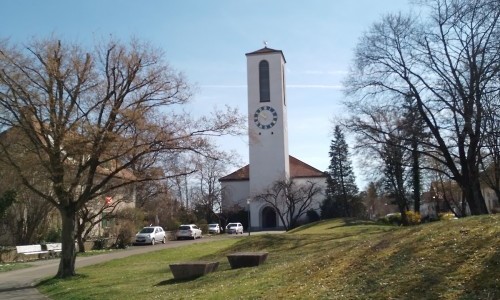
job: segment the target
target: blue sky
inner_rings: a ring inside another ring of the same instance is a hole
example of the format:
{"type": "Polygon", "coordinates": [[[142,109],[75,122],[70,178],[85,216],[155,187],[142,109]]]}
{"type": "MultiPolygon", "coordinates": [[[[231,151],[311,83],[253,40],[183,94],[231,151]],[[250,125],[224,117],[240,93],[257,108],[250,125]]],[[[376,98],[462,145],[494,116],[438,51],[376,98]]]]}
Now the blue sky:
{"type": "MultiPolygon", "coordinates": [[[[225,105],[239,108],[242,113],[247,114],[246,71],[246,53],[262,48],[264,39],[270,48],[282,50],[287,61],[286,73],[287,83],[289,142],[290,154],[321,170],[328,169],[332,122],[345,114],[341,83],[348,70],[357,41],[373,22],[390,12],[407,11],[409,7],[406,0],[310,0],[306,1],[290,0],[204,0],[163,0],[137,1],[121,0],[38,0],[3,1],[0,13],[0,38],[9,38],[14,43],[25,43],[32,37],[43,38],[53,35],[69,41],[90,44],[111,35],[126,40],[131,37],[136,37],[150,42],[163,50],[169,63],[178,70],[183,72],[191,83],[196,86],[196,93],[188,109],[195,114],[200,114],[225,105]]],[[[240,155],[242,164],[248,163],[248,141],[246,137],[232,137],[219,140],[220,148],[237,151],[240,155]]],[[[363,189],[365,181],[361,173],[357,172],[358,182],[363,189]]],[[[360,169],[353,156],[356,171],[360,169]]]]}

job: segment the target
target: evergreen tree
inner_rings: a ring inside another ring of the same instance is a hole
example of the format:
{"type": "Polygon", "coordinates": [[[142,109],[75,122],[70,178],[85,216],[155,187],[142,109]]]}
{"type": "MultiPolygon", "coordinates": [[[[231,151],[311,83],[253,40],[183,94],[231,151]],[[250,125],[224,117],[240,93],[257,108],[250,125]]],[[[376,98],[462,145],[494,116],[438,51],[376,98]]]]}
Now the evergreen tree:
{"type": "Polygon", "coordinates": [[[377,206],[378,199],[377,190],[376,184],[374,182],[370,182],[367,188],[366,193],[364,199],[365,204],[367,208],[367,217],[370,219],[376,219],[378,211],[377,206]]]}
{"type": "Polygon", "coordinates": [[[422,179],[421,170],[421,144],[429,140],[429,136],[424,129],[425,128],[424,121],[418,113],[415,101],[412,97],[407,96],[405,99],[405,103],[404,107],[405,111],[402,122],[402,127],[403,133],[406,137],[405,141],[406,147],[410,150],[411,162],[409,163],[410,167],[411,179],[410,185],[413,192],[413,208],[415,212],[419,212],[421,199],[422,189],[421,183],[422,179]]]}
{"type": "Polygon", "coordinates": [[[3,218],[5,213],[9,207],[11,207],[13,203],[15,203],[17,194],[15,191],[11,190],[7,190],[1,195],[0,196],[0,217],[2,217],[3,218]]]}
{"type": "Polygon", "coordinates": [[[326,199],[322,202],[321,210],[323,218],[342,217],[352,217],[360,213],[359,205],[360,199],[357,197],[358,189],[355,182],[355,178],[349,157],[348,146],[341,128],[337,125],[334,130],[334,136],[331,142],[329,155],[330,157],[330,164],[328,172],[329,176],[327,182],[326,199]]]}
{"type": "Polygon", "coordinates": [[[405,183],[407,180],[407,171],[405,165],[405,157],[407,157],[407,150],[400,146],[403,142],[399,135],[389,135],[387,142],[383,147],[382,152],[384,163],[383,176],[384,174],[384,188],[390,197],[398,207],[401,215],[403,225],[408,225],[406,213],[409,209],[409,203],[405,183]]]}

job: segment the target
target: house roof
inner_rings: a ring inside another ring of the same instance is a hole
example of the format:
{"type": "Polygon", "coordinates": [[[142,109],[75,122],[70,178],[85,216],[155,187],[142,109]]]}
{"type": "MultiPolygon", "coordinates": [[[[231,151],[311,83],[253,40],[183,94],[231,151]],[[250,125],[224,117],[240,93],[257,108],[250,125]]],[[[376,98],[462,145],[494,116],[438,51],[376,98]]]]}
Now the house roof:
{"type": "MultiPolygon", "coordinates": [[[[290,178],[299,178],[322,177],[326,177],[325,173],[315,168],[292,156],[289,156],[290,172],[290,178]]],[[[246,165],[232,173],[219,179],[219,181],[248,181],[249,177],[250,165],[246,165]]]]}
{"type": "Polygon", "coordinates": [[[244,54],[247,56],[265,54],[270,53],[277,53],[281,54],[282,57],[285,63],[286,63],[286,60],[282,51],[281,50],[277,50],[266,47],[263,48],[252,52],[244,54]]]}

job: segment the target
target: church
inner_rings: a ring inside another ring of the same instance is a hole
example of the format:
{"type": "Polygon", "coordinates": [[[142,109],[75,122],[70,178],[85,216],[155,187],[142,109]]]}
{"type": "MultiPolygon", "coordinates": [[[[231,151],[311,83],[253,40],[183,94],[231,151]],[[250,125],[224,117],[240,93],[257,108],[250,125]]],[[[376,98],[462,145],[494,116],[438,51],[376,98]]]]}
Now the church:
{"type": "Polygon", "coordinates": [[[223,191],[222,200],[222,210],[226,211],[235,207],[249,211],[251,231],[274,230],[284,228],[282,223],[274,208],[267,203],[254,199],[256,195],[261,194],[275,182],[279,180],[292,179],[299,185],[308,182],[315,182],[322,188],[322,192],[314,197],[311,208],[320,213],[320,205],[325,197],[326,179],[325,173],[294,157],[289,155],[285,69],[286,60],[282,51],[266,47],[246,54],[247,62],[248,117],[249,153],[249,164],[224,177],[219,179],[223,191]]]}

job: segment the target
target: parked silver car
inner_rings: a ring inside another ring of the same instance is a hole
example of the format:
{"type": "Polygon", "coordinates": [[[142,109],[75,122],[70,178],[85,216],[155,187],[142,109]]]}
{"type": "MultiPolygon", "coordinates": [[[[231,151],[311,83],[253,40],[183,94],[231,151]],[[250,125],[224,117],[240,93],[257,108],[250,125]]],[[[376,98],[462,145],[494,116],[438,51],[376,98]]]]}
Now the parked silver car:
{"type": "Polygon", "coordinates": [[[149,244],[153,245],[158,242],[166,243],[166,236],[165,232],[162,227],[158,226],[147,226],[149,227],[145,227],[140,231],[136,234],[135,240],[134,244],[149,244]]]}
{"type": "Polygon", "coordinates": [[[231,233],[239,234],[237,233],[243,234],[243,227],[241,223],[228,223],[226,227],[226,232],[229,234],[233,234],[231,233]]]}
{"type": "Polygon", "coordinates": [[[202,236],[202,232],[200,228],[196,225],[194,224],[184,224],[179,226],[179,228],[176,233],[176,237],[178,240],[183,239],[192,239],[201,238],[202,236]]]}

